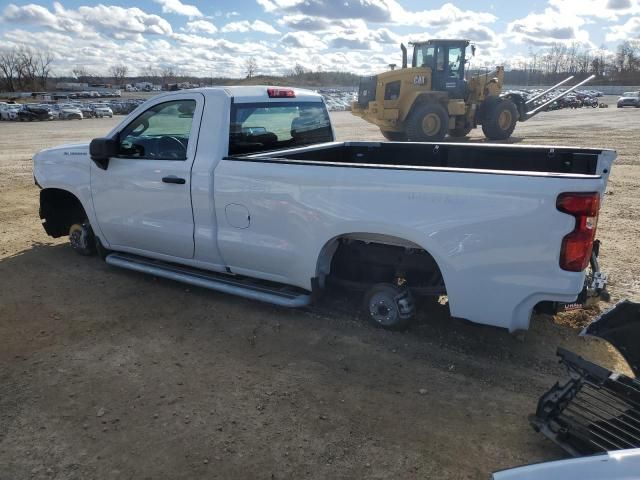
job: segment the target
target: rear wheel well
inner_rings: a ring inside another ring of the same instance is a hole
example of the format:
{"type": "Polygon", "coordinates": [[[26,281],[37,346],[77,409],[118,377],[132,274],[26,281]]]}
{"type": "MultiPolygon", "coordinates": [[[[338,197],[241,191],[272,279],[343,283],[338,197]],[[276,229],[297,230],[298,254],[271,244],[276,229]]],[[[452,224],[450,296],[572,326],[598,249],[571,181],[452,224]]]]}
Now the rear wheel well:
{"type": "Polygon", "coordinates": [[[355,234],[336,238],[328,243],[322,251],[318,264],[318,274],[321,286],[326,280],[357,289],[364,289],[378,283],[393,283],[405,285],[419,295],[445,295],[446,291],[443,277],[440,268],[431,254],[418,245],[399,238],[386,236],[372,236],[355,234]]]}
{"type": "Polygon", "coordinates": [[[80,224],[86,221],[87,217],[86,213],[79,199],[73,194],[65,190],[52,188],[40,190],[40,217],[43,221],[43,225],[46,233],[55,238],[68,235],[70,227],[75,224],[80,224]]]}

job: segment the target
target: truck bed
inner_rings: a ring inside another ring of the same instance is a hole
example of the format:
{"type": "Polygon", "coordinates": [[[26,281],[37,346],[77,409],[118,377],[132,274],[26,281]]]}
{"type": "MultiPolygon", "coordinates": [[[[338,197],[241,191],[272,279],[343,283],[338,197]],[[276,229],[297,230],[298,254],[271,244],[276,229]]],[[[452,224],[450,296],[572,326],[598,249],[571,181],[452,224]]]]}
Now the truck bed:
{"type": "MultiPolygon", "coordinates": [[[[558,196],[566,192],[598,192],[602,197],[615,153],[610,150],[530,146],[375,142],[331,142],[316,145],[229,157],[220,162],[215,171],[216,206],[242,204],[240,216],[252,224],[239,235],[236,227],[222,224],[218,236],[221,250],[241,252],[236,238],[243,238],[243,254],[226,254],[227,262],[244,266],[241,274],[255,276],[269,268],[279,275],[268,279],[309,289],[310,279],[318,272],[318,259],[333,239],[343,238],[373,241],[423,250],[431,256],[441,272],[452,316],[515,330],[528,328],[532,309],[542,301],[573,303],[584,287],[585,273],[563,270],[558,262],[563,238],[576,227],[576,219],[557,209],[558,196]],[[256,253],[248,259],[246,244],[256,245],[256,253]],[[290,219],[283,229],[283,219],[290,219]]],[[[218,218],[226,218],[230,211],[218,208],[218,218]]]]}
{"type": "Polygon", "coordinates": [[[607,169],[598,172],[598,159],[604,150],[573,147],[562,147],[483,144],[450,144],[428,143],[386,142],[333,142],[305,147],[280,150],[240,156],[245,160],[272,161],[287,163],[307,163],[325,165],[361,167],[394,168],[421,167],[430,169],[486,171],[483,173],[519,172],[555,174],[599,175],[608,173],[607,169]]]}

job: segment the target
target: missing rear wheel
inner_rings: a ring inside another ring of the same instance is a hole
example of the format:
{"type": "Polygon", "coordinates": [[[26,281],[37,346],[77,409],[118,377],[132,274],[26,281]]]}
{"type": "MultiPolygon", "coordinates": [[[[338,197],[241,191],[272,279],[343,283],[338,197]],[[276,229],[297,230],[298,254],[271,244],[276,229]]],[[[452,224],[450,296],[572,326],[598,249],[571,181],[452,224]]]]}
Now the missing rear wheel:
{"type": "Polygon", "coordinates": [[[392,284],[385,283],[381,283],[373,286],[364,294],[364,309],[368,319],[371,323],[378,327],[393,330],[398,330],[406,328],[411,322],[414,316],[414,303],[412,295],[408,289],[399,287],[392,284]]]}

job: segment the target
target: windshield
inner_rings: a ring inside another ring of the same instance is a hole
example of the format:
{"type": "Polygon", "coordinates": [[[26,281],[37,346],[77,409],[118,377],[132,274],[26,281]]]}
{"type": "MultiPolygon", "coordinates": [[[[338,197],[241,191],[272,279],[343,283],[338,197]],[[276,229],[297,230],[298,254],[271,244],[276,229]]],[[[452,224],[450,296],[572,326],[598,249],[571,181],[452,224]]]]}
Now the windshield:
{"type": "Polygon", "coordinates": [[[279,103],[271,102],[267,103],[234,104],[231,111],[229,145],[229,155],[234,155],[307,145],[333,141],[333,136],[329,117],[323,102],[295,102],[279,103]]]}
{"type": "Polygon", "coordinates": [[[624,94],[623,92],[623,96],[628,97],[634,97],[640,95],[636,92],[625,92],[624,94]]]}
{"type": "Polygon", "coordinates": [[[432,68],[434,59],[435,47],[425,45],[415,46],[414,55],[414,67],[428,67],[432,68]]]}

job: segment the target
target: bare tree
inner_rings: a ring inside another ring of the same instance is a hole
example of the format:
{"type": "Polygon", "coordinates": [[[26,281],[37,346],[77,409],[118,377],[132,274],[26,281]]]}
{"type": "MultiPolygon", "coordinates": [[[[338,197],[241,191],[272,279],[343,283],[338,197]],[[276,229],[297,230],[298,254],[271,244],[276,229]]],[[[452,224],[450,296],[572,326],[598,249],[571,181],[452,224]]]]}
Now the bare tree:
{"type": "Polygon", "coordinates": [[[640,70],[640,43],[632,41],[625,41],[619,45],[618,45],[615,62],[618,72],[627,72],[632,73],[640,70]]]}
{"type": "Polygon", "coordinates": [[[160,72],[153,66],[150,64],[145,67],[141,70],[141,75],[145,81],[149,81],[151,82],[161,76],[160,72]]]}
{"type": "Polygon", "coordinates": [[[172,82],[176,80],[177,74],[176,70],[171,66],[170,66],[163,68],[160,73],[160,75],[162,79],[163,84],[171,83],[172,82]]]}
{"type": "Polygon", "coordinates": [[[245,61],[244,65],[246,74],[246,78],[250,79],[255,75],[257,68],[257,63],[254,57],[252,56],[245,61]]]}
{"type": "Polygon", "coordinates": [[[73,76],[80,82],[85,83],[89,83],[89,82],[93,77],[84,66],[76,66],[72,71],[73,76]]]}
{"type": "Polygon", "coordinates": [[[36,53],[34,60],[34,65],[38,79],[42,88],[46,90],[47,88],[47,82],[51,72],[51,65],[53,62],[54,58],[50,51],[46,50],[41,50],[36,53]]]}
{"type": "Polygon", "coordinates": [[[306,73],[306,69],[301,65],[298,63],[297,62],[294,68],[294,75],[297,76],[301,76],[305,74],[306,73]]]}
{"type": "Polygon", "coordinates": [[[19,86],[17,80],[19,75],[20,65],[20,60],[16,50],[12,49],[0,52],[0,72],[4,78],[4,80],[7,90],[11,92],[15,91],[19,86]]]}
{"type": "Polygon", "coordinates": [[[25,46],[20,46],[17,50],[19,65],[18,77],[22,89],[28,89],[33,90],[37,89],[37,78],[38,74],[37,59],[37,52],[32,48],[25,46]]]}
{"type": "Polygon", "coordinates": [[[109,68],[109,74],[114,78],[114,83],[120,86],[124,86],[123,85],[128,72],[128,67],[123,64],[117,64],[119,65],[114,65],[109,68]]]}
{"type": "Polygon", "coordinates": [[[9,91],[24,90],[36,90],[38,87],[46,89],[47,83],[51,68],[54,59],[52,54],[48,51],[25,46],[21,46],[7,50],[0,51],[0,74],[4,79],[5,86],[9,91]]]}

